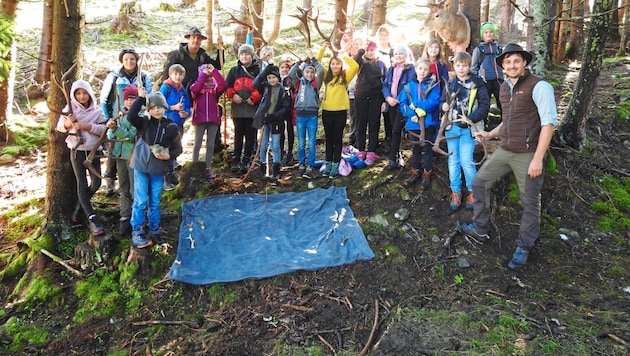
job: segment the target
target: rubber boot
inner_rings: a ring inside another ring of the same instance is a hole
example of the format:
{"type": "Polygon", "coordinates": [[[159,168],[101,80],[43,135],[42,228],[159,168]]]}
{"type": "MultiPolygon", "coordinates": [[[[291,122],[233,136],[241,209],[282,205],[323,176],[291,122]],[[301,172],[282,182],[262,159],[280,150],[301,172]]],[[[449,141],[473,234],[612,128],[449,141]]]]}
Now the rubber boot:
{"type": "Polygon", "coordinates": [[[260,177],[261,181],[266,181],[268,180],[267,173],[267,164],[265,163],[261,163],[260,166],[260,177]]]}
{"type": "Polygon", "coordinates": [[[277,181],[280,177],[280,170],[281,164],[279,163],[274,163],[272,169],[273,167],[273,171],[271,180],[273,181],[277,181]]]}

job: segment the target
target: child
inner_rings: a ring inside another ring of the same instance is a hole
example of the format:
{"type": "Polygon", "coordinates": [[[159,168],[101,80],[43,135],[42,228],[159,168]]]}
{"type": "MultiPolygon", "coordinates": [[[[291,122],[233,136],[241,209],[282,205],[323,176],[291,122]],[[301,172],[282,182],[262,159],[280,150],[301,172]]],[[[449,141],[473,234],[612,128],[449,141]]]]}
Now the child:
{"type": "MultiPolygon", "coordinates": [[[[186,70],[181,64],[173,64],[169,69],[169,78],[161,84],[160,91],[165,98],[168,105],[165,116],[171,119],[178,127],[180,131],[180,141],[182,137],[184,123],[191,113],[191,104],[187,89],[182,82],[186,75],[186,70]]],[[[173,159],[169,164],[169,170],[165,178],[164,190],[169,191],[174,189],[179,182],[174,173],[174,168],[177,162],[173,159]]]]}
{"type": "Polygon", "coordinates": [[[313,178],[313,168],[315,164],[316,144],[316,136],[318,125],[318,113],[320,104],[319,91],[320,90],[324,71],[323,67],[313,55],[312,50],[308,48],[307,55],[304,61],[300,60],[292,67],[289,74],[296,85],[296,91],[294,101],[294,108],[296,112],[296,122],[298,137],[298,159],[299,163],[298,176],[307,179],[313,178]],[[307,135],[308,137],[308,159],[306,153],[307,135]],[[300,68],[304,62],[306,62],[303,67],[300,74],[300,68]]]}
{"type": "MultiPolygon", "coordinates": [[[[449,117],[457,119],[466,117],[474,123],[483,122],[489,112],[490,100],[483,79],[471,74],[471,56],[466,52],[458,52],[453,59],[453,66],[456,76],[448,85],[449,92],[453,94],[457,93],[455,100],[455,106],[451,107],[449,102],[444,102],[441,109],[445,112],[449,112],[449,117]]],[[[463,170],[467,188],[469,193],[466,199],[466,209],[472,209],[473,205],[472,181],[476,174],[476,168],[473,162],[473,157],[475,142],[470,126],[463,121],[452,124],[450,129],[445,131],[445,136],[450,138],[446,140],[449,154],[448,162],[450,185],[452,192],[450,200],[450,206],[453,211],[457,211],[461,205],[462,194],[461,190],[462,186],[461,171],[463,170]]]]}
{"type": "Polygon", "coordinates": [[[448,64],[445,59],[443,54],[441,45],[439,41],[435,39],[431,39],[425,43],[422,57],[427,58],[431,61],[431,65],[430,72],[435,75],[436,79],[439,82],[440,88],[444,88],[449,79],[448,64]]]}
{"type": "Polygon", "coordinates": [[[420,190],[427,190],[430,186],[430,177],[433,161],[432,145],[439,123],[439,117],[435,114],[439,109],[441,93],[435,75],[430,72],[431,62],[426,58],[420,58],[415,65],[415,71],[416,77],[399,90],[398,98],[401,114],[405,121],[405,126],[410,133],[409,137],[412,142],[411,176],[403,183],[405,187],[410,187],[422,178],[420,185],[420,190]],[[421,132],[420,119],[424,124],[425,132],[423,145],[419,141],[421,132]]]}
{"type": "Polygon", "coordinates": [[[382,83],[385,78],[386,70],[386,66],[376,55],[377,47],[376,43],[370,41],[365,50],[360,49],[355,60],[360,67],[357,77],[355,92],[355,106],[357,123],[356,147],[359,151],[356,156],[368,165],[374,164],[378,156],[375,152],[378,146],[378,139],[380,127],[380,120],[381,114],[385,108],[384,97],[382,91],[382,83]],[[365,152],[366,146],[366,129],[368,132],[368,143],[367,152],[365,152]]]}
{"type": "Polygon", "coordinates": [[[271,180],[274,181],[278,180],[280,176],[281,154],[280,144],[281,138],[281,134],[284,130],[284,119],[286,112],[290,110],[290,97],[280,83],[280,74],[277,66],[270,64],[258,75],[254,81],[254,85],[258,88],[258,91],[264,93],[259,107],[253,119],[253,127],[257,129],[263,127],[263,131],[260,146],[260,172],[262,180],[267,180],[267,160],[270,139],[273,163],[271,180]]]}
{"type": "MultiPolygon", "coordinates": [[[[294,164],[294,159],[293,152],[295,137],[294,123],[295,115],[292,102],[290,102],[290,109],[284,114],[285,126],[285,132],[282,133],[280,145],[281,153],[284,158],[284,164],[288,166],[294,164]],[[285,152],[285,136],[286,137],[287,147],[285,152]]],[[[278,67],[281,78],[281,84],[284,88],[289,96],[292,98],[295,90],[295,87],[289,75],[289,72],[292,65],[291,60],[287,58],[281,60],[278,67]]]]}
{"type": "Polygon", "coordinates": [[[405,119],[402,115],[397,97],[402,93],[404,86],[410,82],[416,74],[413,64],[407,62],[408,58],[407,49],[405,45],[397,45],[394,50],[394,58],[393,65],[388,70],[384,81],[382,85],[382,90],[387,106],[383,115],[389,120],[392,128],[392,136],[389,151],[388,163],[385,169],[392,170],[396,169],[404,164],[400,152],[400,146],[403,128],[405,125],[405,119]]]}
{"type": "MultiPolygon", "coordinates": [[[[120,211],[119,227],[118,230],[120,236],[125,236],[130,234],[132,229],[130,223],[132,202],[134,187],[134,174],[133,169],[129,167],[128,160],[134,146],[137,129],[127,120],[127,113],[115,120],[111,119],[107,122],[108,132],[108,138],[113,139],[126,140],[121,142],[114,142],[111,154],[115,158],[117,171],[119,175],[120,211]]],[[[124,111],[127,112],[139,94],[136,85],[130,84],[123,89],[123,97],[124,111]]]]}
{"type": "Polygon", "coordinates": [[[218,101],[219,97],[224,93],[227,88],[227,84],[225,80],[218,70],[211,64],[205,64],[198,67],[199,75],[196,81],[191,85],[190,89],[193,100],[194,107],[192,123],[195,127],[195,139],[192,158],[193,162],[199,161],[199,153],[203,139],[204,133],[206,133],[206,149],[205,162],[206,166],[205,170],[207,179],[211,180],[215,177],[211,172],[211,165],[214,152],[214,141],[221,123],[222,112],[219,108],[218,101]]]}
{"type": "MultiPolygon", "coordinates": [[[[326,176],[334,177],[338,175],[338,169],[341,158],[344,131],[350,105],[348,90],[348,84],[355,76],[359,68],[358,64],[353,59],[341,52],[339,53],[333,53],[333,57],[330,59],[328,67],[324,72],[324,76],[325,94],[322,103],[322,120],[326,141],[326,149],[324,167],[322,174],[326,176]],[[348,69],[343,69],[345,65],[348,69]]],[[[317,60],[321,61],[326,48],[331,48],[330,43],[326,41],[317,56],[317,60]]]]}
{"type": "Polygon", "coordinates": [[[160,228],[160,202],[166,173],[169,169],[169,162],[177,158],[182,152],[181,138],[178,126],[169,118],[164,115],[169,106],[161,92],[157,92],[147,95],[144,87],[138,88],[139,98],[132,104],[127,119],[137,129],[138,137],[143,139],[150,146],[161,149],[153,151],[149,163],[145,166],[135,165],[133,155],[130,164],[134,170],[134,195],[131,218],[132,232],[132,245],[137,248],[143,248],[153,245],[153,239],[158,244],[162,244],[160,228]],[[148,221],[148,236],[144,232],[145,210],[148,221]],[[141,107],[146,105],[147,111],[140,114],[141,107]]]}
{"type": "Polygon", "coordinates": [[[500,87],[503,82],[503,71],[501,67],[497,65],[495,59],[502,53],[502,47],[495,41],[496,29],[492,23],[485,23],[481,26],[480,33],[482,40],[479,45],[473,50],[472,57],[472,73],[484,79],[489,96],[494,96],[498,109],[501,110],[501,104],[499,100],[499,91],[500,87]]]}
{"type": "Polygon", "coordinates": [[[251,158],[255,144],[257,131],[252,126],[252,119],[257,109],[261,96],[253,85],[253,80],[260,73],[260,68],[258,64],[254,59],[254,47],[248,44],[244,44],[239,47],[238,52],[238,64],[231,68],[228,74],[227,79],[228,88],[226,94],[228,98],[232,100],[231,109],[231,116],[234,122],[234,154],[231,166],[231,171],[235,172],[239,171],[244,172],[248,171],[251,158]]]}
{"type": "Polygon", "coordinates": [[[106,232],[99,218],[93,210],[90,200],[101,185],[101,180],[100,176],[101,168],[100,158],[95,157],[91,162],[98,175],[86,169],[84,162],[87,158],[89,153],[106,129],[103,111],[97,104],[91,85],[85,80],[77,80],[72,84],[70,94],[70,102],[64,112],[71,108],[72,113],[59,118],[56,128],[58,132],[69,133],[65,140],[67,146],[70,150],[70,160],[77,184],[77,192],[78,202],[71,216],[73,222],[78,222],[81,208],[88,218],[91,235],[104,235],[106,232]],[[86,170],[90,177],[89,186],[87,179],[86,170]]]}

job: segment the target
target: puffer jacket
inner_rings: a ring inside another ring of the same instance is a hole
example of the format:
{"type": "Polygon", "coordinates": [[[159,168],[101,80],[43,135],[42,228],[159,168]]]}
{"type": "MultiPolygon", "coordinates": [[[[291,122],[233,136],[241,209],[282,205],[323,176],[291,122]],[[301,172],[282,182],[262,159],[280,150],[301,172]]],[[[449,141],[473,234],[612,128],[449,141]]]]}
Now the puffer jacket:
{"type": "Polygon", "coordinates": [[[231,68],[226,79],[228,88],[225,95],[231,100],[236,93],[243,99],[243,102],[239,104],[232,102],[231,107],[231,118],[253,118],[261,98],[261,94],[256,89],[252,82],[260,72],[260,67],[257,61],[254,61],[250,66],[246,67],[239,61],[238,61],[236,66],[231,68]],[[250,105],[245,102],[250,97],[255,104],[256,105],[250,105]]]}
{"type": "Polygon", "coordinates": [[[402,115],[406,120],[405,126],[407,130],[420,130],[420,124],[417,122],[412,122],[411,118],[417,114],[414,109],[417,108],[425,110],[424,123],[425,128],[432,126],[439,127],[439,118],[437,115],[441,96],[439,84],[436,80],[434,74],[419,83],[415,77],[407,85],[408,91],[403,87],[400,91],[397,98],[400,103],[399,105],[402,115]]]}
{"type": "Polygon", "coordinates": [[[227,83],[223,77],[215,67],[212,73],[213,83],[209,86],[205,84],[209,77],[206,73],[201,72],[195,83],[192,84],[190,88],[193,99],[193,108],[194,106],[192,124],[194,125],[208,123],[217,124],[221,124],[221,117],[218,108],[218,99],[227,90],[227,83]]]}

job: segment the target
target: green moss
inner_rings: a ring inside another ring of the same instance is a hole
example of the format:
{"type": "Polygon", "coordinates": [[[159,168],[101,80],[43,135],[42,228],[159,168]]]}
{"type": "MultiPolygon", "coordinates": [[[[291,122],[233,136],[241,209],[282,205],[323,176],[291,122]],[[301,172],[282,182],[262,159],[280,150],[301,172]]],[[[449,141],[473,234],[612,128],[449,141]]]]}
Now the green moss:
{"type": "Polygon", "coordinates": [[[6,334],[12,336],[13,340],[12,344],[9,347],[9,351],[14,352],[20,351],[24,346],[31,345],[43,345],[47,340],[49,335],[45,327],[37,327],[24,322],[16,317],[10,317],[4,325],[5,327],[6,334]]]}
{"type": "Polygon", "coordinates": [[[385,247],[384,255],[384,259],[386,263],[394,265],[398,265],[404,263],[406,260],[406,256],[401,252],[399,248],[388,243],[385,247]]]}
{"type": "Polygon", "coordinates": [[[14,155],[30,153],[36,149],[45,145],[47,140],[46,136],[47,132],[47,123],[37,123],[26,121],[21,121],[16,123],[12,128],[14,135],[14,145],[10,145],[3,148],[0,152],[0,154],[10,154],[14,155]]]}

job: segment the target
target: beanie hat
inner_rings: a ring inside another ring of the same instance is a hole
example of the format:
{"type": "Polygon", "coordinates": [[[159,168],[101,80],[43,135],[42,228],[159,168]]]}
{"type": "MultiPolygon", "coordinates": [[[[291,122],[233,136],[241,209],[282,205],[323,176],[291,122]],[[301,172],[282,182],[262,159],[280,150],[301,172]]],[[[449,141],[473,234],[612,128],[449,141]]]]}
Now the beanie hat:
{"type": "Polygon", "coordinates": [[[149,109],[155,106],[161,106],[165,108],[166,109],[168,109],[168,106],[166,100],[164,96],[161,92],[154,92],[150,94],[149,94],[147,98],[147,108],[149,109]]]}
{"type": "Polygon", "coordinates": [[[398,53],[402,54],[406,56],[408,54],[407,51],[407,47],[403,44],[398,44],[394,49],[394,54],[398,54],[398,53]]]}
{"type": "Polygon", "coordinates": [[[126,100],[129,98],[137,98],[138,94],[138,89],[135,85],[131,84],[130,84],[123,89],[123,99],[126,100]]]}
{"type": "Polygon", "coordinates": [[[375,49],[377,48],[377,44],[373,41],[369,41],[366,47],[366,50],[375,49]]]}
{"type": "Polygon", "coordinates": [[[269,65],[267,69],[266,67],[267,75],[274,75],[280,79],[282,79],[281,78],[278,67],[274,65],[269,65]]]}
{"type": "Polygon", "coordinates": [[[238,50],[238,55],[240,55],[242,53],[247,53],[251,55],[253,58],[254,54],[254,48],[252,45],[248,44],[244,44],[240,46],[238,50]]]}
{"type": "Polygon", "coordinates": [[[123,56],[126,54],[133,54],[137,61],[140,58],[137,52],[133,49],[122,49],[119,55],[119,62],[122,63],[123,61],[123,56]]]}
{"type": "Polygon", "coordinates": [[[496,36],[496,27],[491,23],[487,22],[483,24],[480,29],[480,36],[483,37],[483,33],[487,30],[492,30],[496,36]]]}

